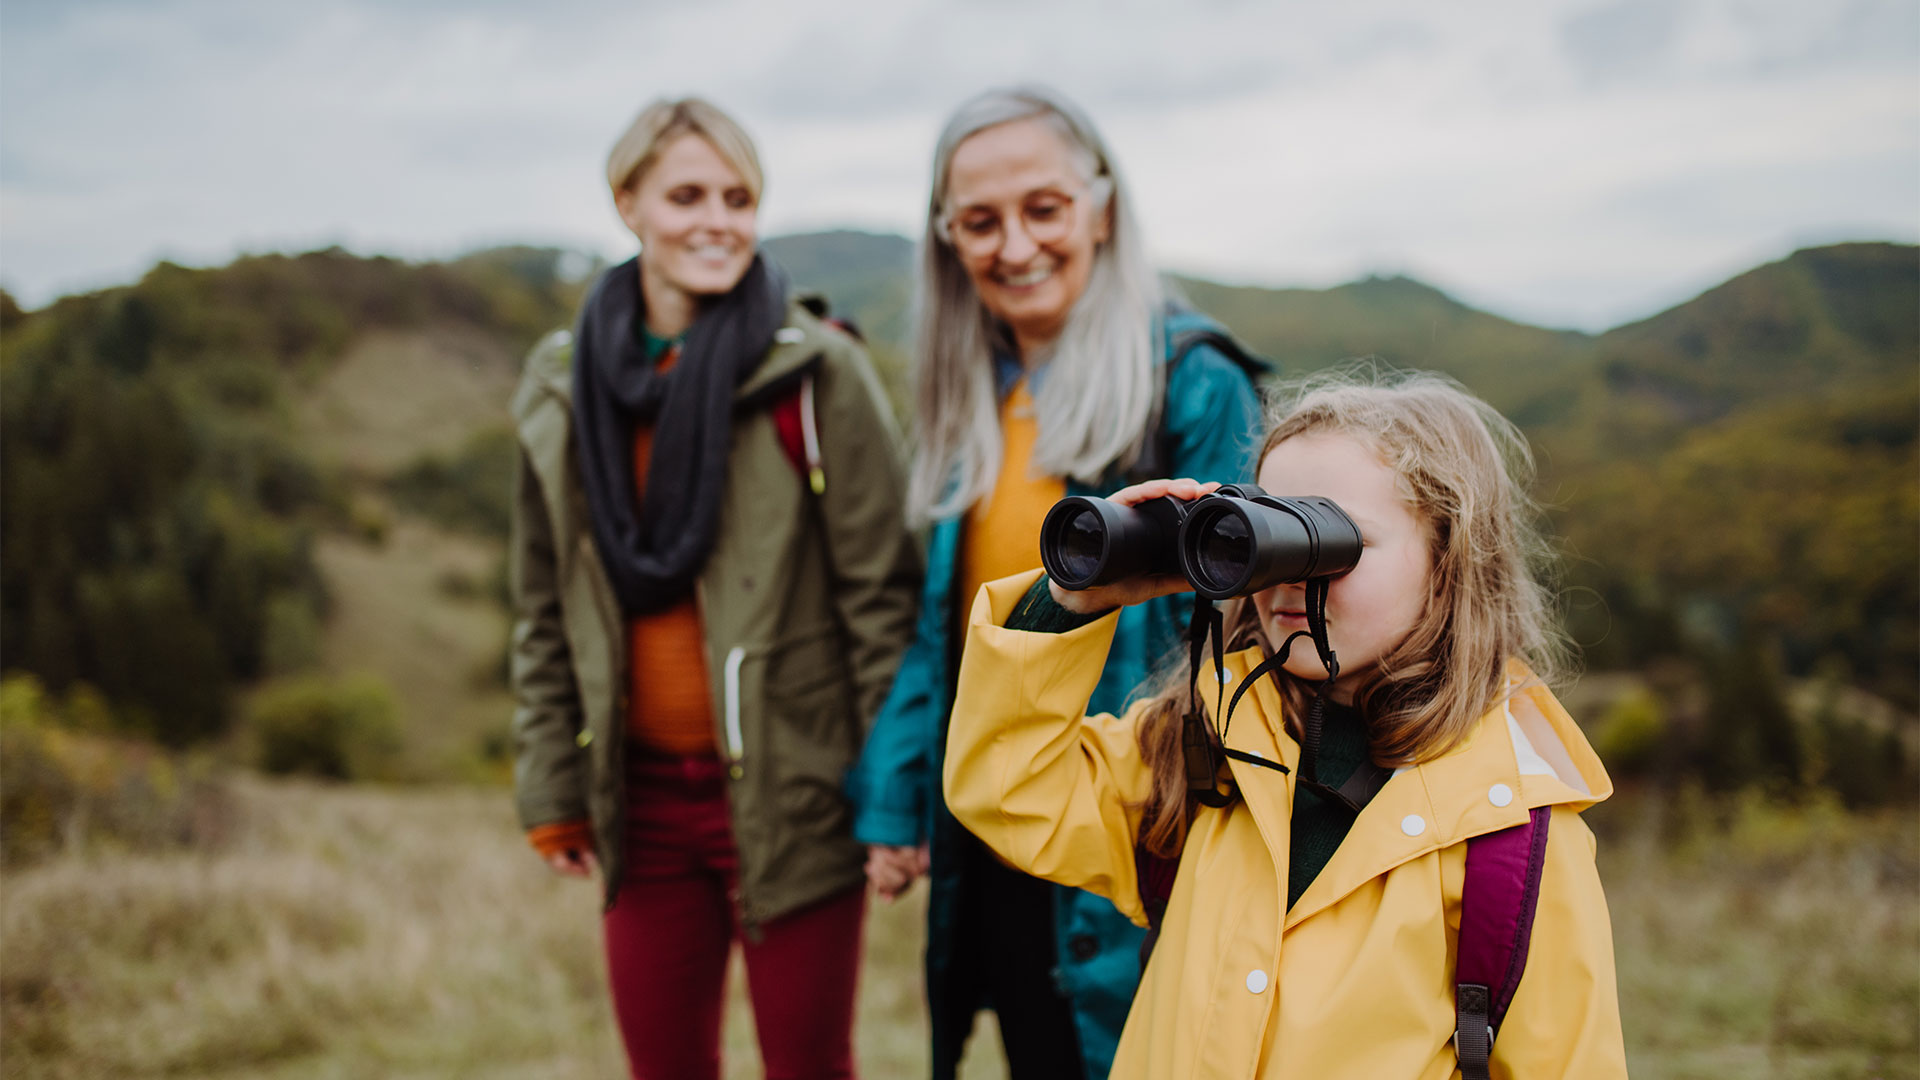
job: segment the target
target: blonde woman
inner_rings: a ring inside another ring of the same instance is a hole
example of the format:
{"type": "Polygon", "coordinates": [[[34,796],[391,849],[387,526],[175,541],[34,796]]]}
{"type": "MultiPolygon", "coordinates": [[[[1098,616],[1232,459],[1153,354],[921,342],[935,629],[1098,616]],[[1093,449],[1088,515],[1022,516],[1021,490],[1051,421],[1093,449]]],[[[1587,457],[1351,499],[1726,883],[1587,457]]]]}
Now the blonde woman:
{"type": "Polygon", "coordinates": [[[605,944],[615,1009],[635,1077],[717,1078],[725,976],[733,943],[740,942],[768,1077],[853,1076],[850,1033],[864,904],[863,852],[850,836],[851,809],[839,786],[889,685],[912,624],[919,561],[905,523],[903,470],[879,387],[862,348],[791,299],[784,275],[756,250],[762,174],[751,140],[715,106],[693,98],[648,105],[614,146],[606,170],[614,207],[640,244],[639,256],[608,271],[591,289],[572,335],[554,334],[531,355],[513,406],[522,450],[512,538],[517,807],[532,844],[559,874],[603,876],[605,944]]]}
{"type": "MultiPolygon", "coordinates": [[[[1062,96],[1043,88],[1022,87],[983,93],[960,107],[938,138],[917,292],[916,405],[919,445],[912,471],[910,505],[916,521],[931,522],[929,572],[913,644],[851,782],[859,809],[855,835],[870,845],[869,874],[883,894],[896,895],[923,871],[931,871],[927,975],[935,1078],[953,1077],[977,1010],[994,1007],[1013,1077],[1104,1077],[1138,980],[1141,933],[1105,899],[1011,871],[952,820],[940,795],[939,757],[951,705],[960,626],[981,583],[1038,565],[1038,527],[1048,508],[1064,494],[1107,494],[1141,473],[1233,480],[1249,472],[1259,410],[1243,353],[1204,317],[1172,306],[1150,263],[1121,173],[1089,120],[1062,96]]],[[[1178,635],[1183,614],[1169,600],[1127,611],[1095,699],[1118,710],[1178,635]]]]}

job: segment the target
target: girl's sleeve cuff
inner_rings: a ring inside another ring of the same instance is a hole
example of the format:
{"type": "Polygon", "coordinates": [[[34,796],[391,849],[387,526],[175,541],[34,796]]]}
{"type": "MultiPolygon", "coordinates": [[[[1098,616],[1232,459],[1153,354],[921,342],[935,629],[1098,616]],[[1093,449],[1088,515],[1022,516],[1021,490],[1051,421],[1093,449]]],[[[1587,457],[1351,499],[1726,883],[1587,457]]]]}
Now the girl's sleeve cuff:
{"type": "Polygon", "coordinates": [[[1048,575],[1042,573],[1020,600],[1005,624],[1007,629],[1043,633],[1066,633],[1092,623],[1105,616],[1107,611],[1090,614],[1077,613],[1064,608],[1053,599],[1048,575]]]}

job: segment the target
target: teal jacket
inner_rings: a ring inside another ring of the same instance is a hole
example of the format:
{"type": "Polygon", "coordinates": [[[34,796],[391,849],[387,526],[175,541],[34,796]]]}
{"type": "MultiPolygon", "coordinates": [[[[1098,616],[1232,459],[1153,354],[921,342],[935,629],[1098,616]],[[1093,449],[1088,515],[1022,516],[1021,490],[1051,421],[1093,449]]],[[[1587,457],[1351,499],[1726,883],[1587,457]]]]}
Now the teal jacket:
{"type": "MultiPolygon", "coordinates": [[[[863,843],[901,846],[931,843],[927,977],[933,1024],[933,1076],[952,1078],[968,1032],[948,1030],[946,1001],[953,989],[947,982],[959,888],[960,860],[951,856],[962,829],[946,810],[939,783],[956,671],[954,629],[971,597],[955,596],[964,514],[935,522],[929,539],[928,568],[915,635],[847,786],[855,804],[854,837],[863,843]]],[[[1143,933],[1105,899],[1077,890],[1058,888],[1055,901],[1056,981],[1071,998],[1088,1080],[1105,1078],[1140,976],[1139,949],[1143,933]]],[[[1190,350],[1171,372],[1162,423],[1172,476],[1227,482],[1250,480],[1262,424],[1257,396],[1247,371],[1221,351],[1204,344],[1190,350]]],[[[1123,609],[1106,668],[1088,709],[1118,714],[1164,658],[1179,646],[1191,601],[1178,595],[1123,609]]],[[[1219,328],[1197,312],[1175,310],[1160,327],[1167,356],[1179,338],[1194,331],[1219,328]]],[[[1069,481],[1068,493],[1105,496],[1126,484],[1118,471],[1093,487],[1069,481]]]]}

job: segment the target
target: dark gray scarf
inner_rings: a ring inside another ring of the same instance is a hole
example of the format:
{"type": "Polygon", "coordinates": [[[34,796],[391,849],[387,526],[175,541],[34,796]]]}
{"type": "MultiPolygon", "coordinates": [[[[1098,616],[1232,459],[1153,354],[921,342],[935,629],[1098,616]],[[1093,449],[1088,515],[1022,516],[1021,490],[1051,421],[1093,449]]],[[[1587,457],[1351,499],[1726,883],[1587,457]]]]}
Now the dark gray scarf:
{"type": "Polygon", "coordinates": [[[607,270],[585,299],[576,331],[573,408],[581,472],[594,539],[625,613],[631,615],[662,611],[687,596],[714,545],[725,480],[735,390],[762,362],[785,319],[787,279],[780,269],[758,255],[734,289],[706,305],[687,334],[678,363],[664,375],[645,357],[641,330],[644,320],[636,259],[607,270]],[[651,457],[643,496],[638,495],[634,467],[634,439],[639,426],[653,426],[651,457]]]}

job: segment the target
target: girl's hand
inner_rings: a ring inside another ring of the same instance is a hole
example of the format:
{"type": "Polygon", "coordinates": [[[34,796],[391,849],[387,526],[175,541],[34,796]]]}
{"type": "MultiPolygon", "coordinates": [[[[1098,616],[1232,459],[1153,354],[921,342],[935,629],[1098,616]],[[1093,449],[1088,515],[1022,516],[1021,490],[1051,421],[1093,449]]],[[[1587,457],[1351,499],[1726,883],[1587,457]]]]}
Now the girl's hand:
{"type": "Polygon", "coordinates": [[[546,861],[555,872],[564,876],[591,877],[597,869],[597,860],[592,852],[570,848],[563,851],[553,853],[547,856],[546,861]]]}
{"type": "MultiPolygon", "coordinates": [[[[1192,590],[1192,586],[1182,574],[1132,578],[1079,591],[1065,590],[1056,582],[1049,581],[1051,596],[1061,607],[1078,614],[1096,614],[1163,596],[1192,590]]],[[[1185,478],[1154,480],[1124,488],[1107,497],[1110,501],[1129,507],[1164,496],[1190,501],[1220,488],[1219,482],[1202,483],[1185,478]]]]}

